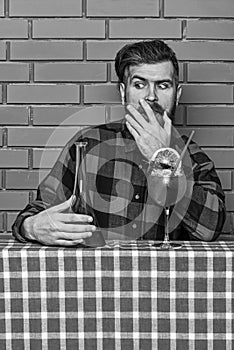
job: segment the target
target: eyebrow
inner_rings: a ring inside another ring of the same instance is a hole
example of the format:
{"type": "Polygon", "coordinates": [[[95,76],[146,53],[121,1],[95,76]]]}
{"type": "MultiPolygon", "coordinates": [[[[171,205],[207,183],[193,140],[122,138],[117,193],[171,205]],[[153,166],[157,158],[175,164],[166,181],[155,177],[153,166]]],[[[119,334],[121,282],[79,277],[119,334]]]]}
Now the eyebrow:
{"type": "MultiPolygon", "coordinates": [[[[132,75],[134,76],[130,77],[130,81],[131,83],[134,79],[138,79],[143,81],[147,81],[147,79],[138,75],[132,75]]],[[[173,80],[169,79],[162,79],[155,81],[157,84],[158,82],[158,84],[167,82],[168,83],[173,84],[173,80]]]]}

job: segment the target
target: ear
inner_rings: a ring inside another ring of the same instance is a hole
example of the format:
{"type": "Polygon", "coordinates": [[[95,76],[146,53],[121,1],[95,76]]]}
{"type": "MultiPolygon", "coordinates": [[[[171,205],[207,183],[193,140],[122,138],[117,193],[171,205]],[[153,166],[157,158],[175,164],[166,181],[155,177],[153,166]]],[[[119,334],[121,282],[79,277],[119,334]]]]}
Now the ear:
{"type": "Polygon", "coordinates": [[[119,88],[120,89],[121,101],[122,105],[126,104],[125,103],[125,87],[124,83],[120,83],[119,88]]]}
{"type": "Polygon", "coordinates": [[[178,105],[181,95],[182,91],[182,87],[179,83],[177,87],[176,98],[176,104],[178,105]]]}

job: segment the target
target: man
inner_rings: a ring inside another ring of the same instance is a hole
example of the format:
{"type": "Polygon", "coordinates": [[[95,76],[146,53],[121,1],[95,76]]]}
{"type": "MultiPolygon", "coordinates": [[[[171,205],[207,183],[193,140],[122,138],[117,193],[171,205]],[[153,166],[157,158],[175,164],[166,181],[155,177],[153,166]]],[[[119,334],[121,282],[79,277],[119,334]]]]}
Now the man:
{"type": "MultiPolygon", "coordinates": [[[[169,147],[182,151],[181,140],[185,143],[187,139],[177,137],[175,129],[171,125],[181,93],[181,87],[178,82],[179,69],[175,54],[163,41],[153,40],[140,42],[124,46],[116,55],[115,66],[118,78],[122,104],[124,104],[126,113],[124,118],[117,122],[86,129],[79,133],[67,144],[49,175],[39,186],[36,200],[21,211],[13,226],[13,233],[15,237],[24,242],[28,240],[36,241],[48,245],[74,246],[90,236],[95,235],[96,226],[100,226],[106,238],[127,238],[162,239],[164,230],[164,221],[163,208],[165,201],[160,201],[161,196],[166,190],[170,191],[170,186],[165,185],[156,177],[152,178],[152,166],[157,151],[162,148],[169,147]],[[76,189],[76,196],[72,196],[75,179],[75,169],[76,149],[74,144],[78,141],[88,142],[85,159],[87,172],[85,176],[87,191],[89,195],[88,212],[83,212],[78,185],[76,189]]],[[[221,232],[225,217],[224,195],[212,162],[195,143],[191,142],[188,147],[188,162],[182,168],[183,178],[182,185],[184,197],[177,203],[171,203],[171,239],[199,239],[208,241],[216,238],[221,232]],[[193,179],[191,183],[191,172],[193,179]]]]}

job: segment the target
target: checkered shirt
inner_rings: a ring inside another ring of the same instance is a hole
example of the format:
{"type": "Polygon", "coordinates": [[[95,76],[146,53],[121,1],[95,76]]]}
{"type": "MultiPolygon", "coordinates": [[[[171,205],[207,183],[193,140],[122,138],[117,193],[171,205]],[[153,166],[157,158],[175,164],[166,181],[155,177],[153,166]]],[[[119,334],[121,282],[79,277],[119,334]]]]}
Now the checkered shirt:
{"type": "MultiPolygon", "coordinates": [[[[12,229],[16,238],[25,241],[20,231],[20,227],[25,217],[36,214],[42,210],[67,200],[71,195],[73,191],[75,169],[76,151],[74,141],[84,141],[88,143],[85,159],[86,165],[86,185],[88,190],[90,203],[88,213],[94,217],[95,224],[103,229],[106,239],[120,239],[125,236],[129,239],[135,239],[141,236],[145,239],[161,239],[164,231],[164,217],[162,208],[155,204],[148,193],[147,171],[148,165],[138,149],[124,122],[120,121],[82,130],[67,144],[50,173],[39,186],[36,200],[28,205],[19,215],[12,229]]],[[[203,151],[192,141],[189,147],[189,159],[194,170],[193,174],[194,182],[192,197],[186,207],[181,200],[170,220],[174,220],[174,225],[171,230],[171,239],[192,239],[211,240],[216,238],[221,231],[225,217],[224,196],[219,179],[215,171],[213,163],[203,151]]],[[[77,212],[82,212],[79,199],[73,209],[77,212]]],[[[186,141],[186,137],[182,137],[180,141],[182,142],[181,149],[186,141]]],[[[77,186],[77,198],[79,198],[79,190],[77,186]]]]}
{"type": "Polygon", "coordinates": [[[232,350],[234,342],[234,317],[233,313],[234,297],[233,272],[234,242],[185,242],[181,249],[174,251],[161,251],[151,247],[141,249],[140,245],[124,249],[119,248],[119,242],[109,242],[112,248],[87,249],[47,247],[29,243],[25,244],[10,240],[0,242],[0,349],[23,350],[35,349],[40,350],[66,349],[91,350],[186,350],[195,349],[218,350],[232,350]]]}

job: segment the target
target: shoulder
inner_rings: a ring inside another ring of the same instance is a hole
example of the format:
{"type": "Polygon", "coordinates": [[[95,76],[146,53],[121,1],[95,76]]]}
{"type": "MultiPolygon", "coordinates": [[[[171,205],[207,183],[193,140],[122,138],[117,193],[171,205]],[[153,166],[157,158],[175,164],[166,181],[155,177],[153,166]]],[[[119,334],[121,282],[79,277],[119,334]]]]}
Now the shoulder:
{"type": "Polygon", "coordinates": [[[117,135],[121,132],[122,128],[122,122],[121,120],[119,121],[110,123],[102,124],[90,127],[86,127],[81,129],[71,138],[67,144],[68,149],[69,148],[77,142],[84,141],[102,141],[117,137],[117,135]]]}

